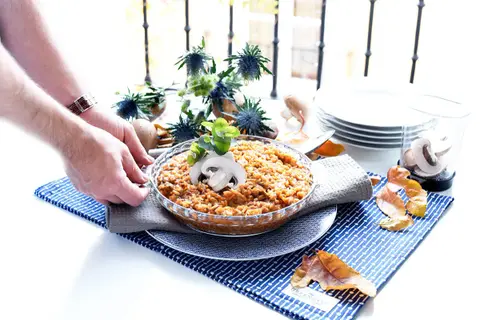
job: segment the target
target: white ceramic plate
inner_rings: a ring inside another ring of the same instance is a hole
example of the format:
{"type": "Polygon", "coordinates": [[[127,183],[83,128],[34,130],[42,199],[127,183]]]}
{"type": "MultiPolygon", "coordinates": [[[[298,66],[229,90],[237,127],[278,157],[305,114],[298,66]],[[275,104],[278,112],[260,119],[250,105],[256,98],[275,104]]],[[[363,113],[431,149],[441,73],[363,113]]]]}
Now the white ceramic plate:
{"type": "Polygon", "coordinates": [[[411,90],[409,86],[395,86],[376,82],[364,81],[359,81],[346,84],[319,89],[315,97],[314,104],[315,108],[321,108],[324,112],[345,123],[366,129],[385,131],[397,131],[401,132],[403,126],[420,126],[429,119],[419,117],[418,114],[410,109],[416,96],[411,90]]]}

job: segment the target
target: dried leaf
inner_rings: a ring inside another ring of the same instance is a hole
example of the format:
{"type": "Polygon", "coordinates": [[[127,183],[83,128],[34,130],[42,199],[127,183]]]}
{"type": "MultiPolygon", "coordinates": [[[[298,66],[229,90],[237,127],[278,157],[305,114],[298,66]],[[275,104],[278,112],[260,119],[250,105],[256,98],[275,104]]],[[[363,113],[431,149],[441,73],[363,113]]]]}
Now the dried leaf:
{"type": "Polygon", "coordinates": [[[369,178],[371,179],[370,180],[372,184],[372,186],[378,185],[377,184],[381,181],[381,177],[377,176],[373,176],[369,178]]]}
{"type": "Polygon", "coordinates": [[[390,231],[399,231],[413,225],[413,220],[410,216],[406,215],[405,216],[399,217],[393,218],[395,219],[387,218],[381,220],[379,224],[381,228],[386,229],[390,231]]]}
{"type": "Polygon", "coordinates": [[[406,210],[405,205],[402,199],[396,192],[396,185],[389,182],[377,193],[376,200],[377,205],[382,212],[388,216],[393,219],[397,217],[406,216],[406,210]]]}
{"type": "Polygon", "coordinates": [[[379,193],[377,196],[377,204],[383,212],[392,218],[395,218],[400,211],[395,212],[395,208],[399,208],[401,198],[397,195],[392,194],[404,189],[406,194],[409,199],[406,205],[406,210],[413,215],[420,217],[424,217],[427,209],[427,192],[423,190],[420,184],[416,181],[408,178],[410,172],[406,169],[399,166],[395,166],[390,168],[387,174],[388,183],[379,193]]]}
{"type": "Polygon", "coordinates": [[[421,186],[417,181],[408,179],[404,186],[407,197],[411,198],[417,196],[425,196],[425,198],[427,194],[425,190],[423,190],[421,186]]]}
{"type": "Polygon", "coordinates": [[[322,156],[331,156],[329,157],[337,156],[343,152],[345,151],[344,145],[335,143],[330,140],[328,140],[313,152],[322,156]]]}
{"type": "Polygon", "coordinates": [[[390,168],[387,174],[387,179],[391,184],[395,185],[395,187],[391,187],[392,189],[396,189],[395,193],[396,192],[403,188],[408,180],[408,176],[410,175],[410,172],[406,169],[399,166],[395,166],[390,168]]]}
{"type": "Polygon", "coordinates": [[[427,207],[427,200],[426,196],[415,196],[409,199],[406,206],[408,212],[416,216],[421,217],[423,218],[425,215],[427,207]]]}
{"type": "MultiPolygon", "coordinates": [[[[300,288],[308,286],[312,279],[309,275],[316,273],[315,267],[318,266],[319,261],[317,256],[310,257],[306,256],[303,256],[301,266],[296,269],[291,279],[291,284],[295,287],[300,288]]],[[[322,265],[319,266],[322,267],[322,265]]]]}
{"type": "Polygon", "coordinates": [[[376,296],[376,289],[373,283],[364,278],[355,270],[338,258],[335,254],[331,254],[324,251],[317,251],[316,255],[312,257],[303,256],[302,265],[297,269],[291,279],[291,284],[295,287],[306,287],[312,280],[318,282],[323,290],[342,290],[355,288],[363,293],[372,297],[376,296]]]}

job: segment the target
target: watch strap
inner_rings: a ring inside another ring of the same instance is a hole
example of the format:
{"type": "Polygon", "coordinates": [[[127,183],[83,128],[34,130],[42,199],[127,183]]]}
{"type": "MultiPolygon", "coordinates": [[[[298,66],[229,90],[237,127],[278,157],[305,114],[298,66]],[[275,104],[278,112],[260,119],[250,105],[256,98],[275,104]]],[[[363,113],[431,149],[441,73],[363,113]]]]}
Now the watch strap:
{"type": "Polygon", "coordinates": [[[80,115],[89,109],[96,105],[96,101],[93,96],[89,93],[84,95],[83,95],[77,99],[71,104],[67,107],[70,111],[77,115],[80,115]]]}

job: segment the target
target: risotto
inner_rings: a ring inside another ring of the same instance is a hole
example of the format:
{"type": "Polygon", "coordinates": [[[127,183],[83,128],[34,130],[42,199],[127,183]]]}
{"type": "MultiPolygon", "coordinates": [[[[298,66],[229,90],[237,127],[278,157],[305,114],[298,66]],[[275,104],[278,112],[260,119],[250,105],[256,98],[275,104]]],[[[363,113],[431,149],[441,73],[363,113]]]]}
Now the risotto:
{"type": "Polygon", "coordinates": [[[178,155],[169,160],[162,168],[157,180],[158,190],[167,198],[179,205],[206,213],[227,216],[242,216],[255,215],[275,211],[291,205],[303,199],[308,193],[312,186],[312,177],[310,171],[302,165],[291,155],[271,145],[255,141],[242,141],[230,148],[236,161],[244,167],[247,175],[246,182],[235,189],[227,189],[219,193],[214,192],[206,183],[192,184],[189,175],[190,168],[186,160],[186,153],[178,155]]]}

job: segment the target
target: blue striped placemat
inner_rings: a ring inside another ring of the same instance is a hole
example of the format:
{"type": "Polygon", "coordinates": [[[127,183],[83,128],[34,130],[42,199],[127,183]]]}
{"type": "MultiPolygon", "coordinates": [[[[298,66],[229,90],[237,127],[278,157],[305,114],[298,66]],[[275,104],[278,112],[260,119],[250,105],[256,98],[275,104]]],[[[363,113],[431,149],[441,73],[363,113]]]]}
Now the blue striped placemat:
{"type": "MultiPolygon", "coordinates": [[[[430,193],[428,197],[428,208],[425,219],[414,217],[415,225],[402,232],[390,232],[379,228],[378,223],[384,216],[377,207],[374,199],[339,206],[338,216],[333,226],[323,238],[302,250],[283,256],[264,260],[241,262],[223,261],[201,258],[182,253],[158,243],[144,232],[120,235],[134,242],[162,254],[175,261],[227,286],[232,289],[293,319],[352,319],[369,298],[354,290],[324,292],[317,283],[312,283],[309,288],[298,291],[291,290],[289,282],[294,270],[301,262],[301,257],[306,254],[311,255],[315,250],[320,249],[335,254],[370,280],[380,289],[415,249],[439,219],[453,200],[451,197],[430,193]]],[[[44,200],[105,228],[104,206],[76,191],[66,177],[49,183],[37,189],[34,194],[44,200]]],[[[386,182],[385,177],[375,188],[376,193],[386,182]]]]}

